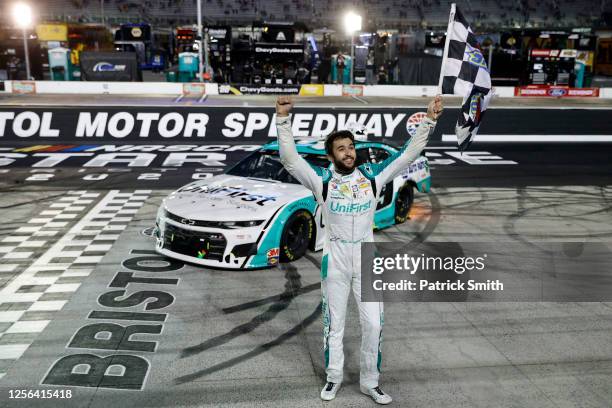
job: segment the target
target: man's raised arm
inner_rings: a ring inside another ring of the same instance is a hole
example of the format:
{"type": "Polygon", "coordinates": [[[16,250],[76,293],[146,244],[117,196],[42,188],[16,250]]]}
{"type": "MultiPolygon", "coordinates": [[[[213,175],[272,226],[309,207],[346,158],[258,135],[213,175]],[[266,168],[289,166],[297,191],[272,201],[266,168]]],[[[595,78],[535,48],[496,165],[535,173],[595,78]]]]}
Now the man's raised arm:
{"type": "Polygon", "coordinates": [[[322,169],[313,168],[305,159],[298,154],[292,133],[290,112],[293,106],[291,97],[287,96],[278,96],[276,103],[276,123],[278,136],[279,152],[281,162],[288,172],[307,188],[312,191],[319,202],[322,197],[322,173],[322,169]]]}
{"type": "Polygon", "coordinates": [[[416,134],[407,142],[402,147],[399,151],[380,163],[373,166],[376,176],[376,183],[381,186],[387,183],[408,167],[410,163],[417,159],[427,143],[430,135],[433,133],[437,120],[443,112],[442,96],[437,96],[434,100],[429,103],[428,108],[427,115],[419,125],[416,134]]]}

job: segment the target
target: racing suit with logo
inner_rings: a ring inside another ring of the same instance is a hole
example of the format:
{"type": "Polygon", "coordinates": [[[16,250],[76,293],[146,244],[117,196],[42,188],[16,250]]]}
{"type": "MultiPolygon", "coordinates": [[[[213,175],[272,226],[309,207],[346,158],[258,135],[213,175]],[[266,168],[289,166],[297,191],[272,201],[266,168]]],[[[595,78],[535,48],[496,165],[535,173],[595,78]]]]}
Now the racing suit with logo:
{"type": "Polygon", "coordinates": [[[310,165],[297,151],[291,129],[291,116],[283,116],[276,119],[281,162],[290,174],[313,193],[322,210],[325,235],[321,270],[325,365],[328,382],[341,383],[343,378],[343,338],[348,298],[352,284],[353,295],[358,306],[362,335],[360,359],[360,385],[369,389],[377,386],[380,372],[383,316],[383,302],[361,302],[361,242],[373,242],[373,226],[376,207],[381,188],[389,182],[418,158],[435,126],[435,122],[425,117],[414,135],[399,151],[380,163],[368,163],[358,166],[349,174],[341,174],[331,165],[329,169],[310,165]]]}

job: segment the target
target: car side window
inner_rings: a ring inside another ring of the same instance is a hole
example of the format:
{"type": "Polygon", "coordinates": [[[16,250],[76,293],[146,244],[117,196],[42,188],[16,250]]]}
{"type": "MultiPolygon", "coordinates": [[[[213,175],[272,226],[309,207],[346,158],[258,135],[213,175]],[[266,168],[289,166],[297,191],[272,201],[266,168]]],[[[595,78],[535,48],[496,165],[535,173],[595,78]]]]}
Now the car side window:
{"type": "MultiPolygon", "coordinates": [[[[377,210],[386,207],[391,203],[393,195],[393,183],[392,181],[381,187],[379,201],[377,204],[377,210]]],[[[370,159],[372,163],[379,163],[385,160],[390,156],[390,152],[385,149],[376,147],[369,147],[369,153],[370,159]]]]}
{"type": "Polygon", "coordinates": [[[382,148],[371,147],[370,150],[370,161],[373,163],[379,163],[383,161],[389,157],[390,153],[386,150],[382,148]]]}

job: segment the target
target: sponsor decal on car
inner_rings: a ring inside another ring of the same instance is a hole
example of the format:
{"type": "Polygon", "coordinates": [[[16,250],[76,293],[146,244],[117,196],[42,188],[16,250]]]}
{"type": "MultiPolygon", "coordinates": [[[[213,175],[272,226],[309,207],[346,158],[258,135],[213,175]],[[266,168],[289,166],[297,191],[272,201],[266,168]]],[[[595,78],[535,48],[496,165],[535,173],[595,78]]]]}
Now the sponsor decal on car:
{"type": "Polygon", "coordinates": [[[417,129],[419,125],[426,116],[426,112],[419,112],[412,114],[408,119],[406,124],[406,128],[408,133],[411,137],[414,137],[416,133],[417,129]]]}
{"type": "Polygon", "coordinates": [[[200,259],[204,259],[208,253],[210,249],[210,243],[207,241],[201,239],[200,241],[205,241],[201,243],[203,245],[202,246],[197,252],[197,257],[200,259]]]}
{"type": "Polygon", "coordinates": [[[267,203],[276,201],[277,196],[257,194],[249,193],[245,188],[241,188],[228,186],[215,186],[211,187],[207,185],[188,185],[181,188],[176,192],[181,193],[193,193],[215,195],[234,198],[235,199],[239,199],[246,202],[253,202],[258,205],[263,206],[267,203]]]}
{"type": "Polygon", "coordinates": [[[267,261],[268,265],[274,265],[278,264],[279,260],[280,252],[280,248],[276,247],[277,248],[272,248],[267,251],[267,261]]]}

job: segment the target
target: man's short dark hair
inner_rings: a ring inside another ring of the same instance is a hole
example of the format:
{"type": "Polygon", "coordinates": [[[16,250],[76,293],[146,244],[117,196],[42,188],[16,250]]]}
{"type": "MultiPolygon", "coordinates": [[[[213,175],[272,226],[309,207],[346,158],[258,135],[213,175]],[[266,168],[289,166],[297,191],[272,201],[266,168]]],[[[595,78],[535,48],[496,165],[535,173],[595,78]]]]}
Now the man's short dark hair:
{"type": "Polygon", "coordinates": [[[331,134],[326,138],[325,143],[325,150],[327,154],[333,156],[333,141],[346,138],[350,139],[353,144],[355,143],[354,136],[350,131],[346,130],[335,132],[331,134]]]}

